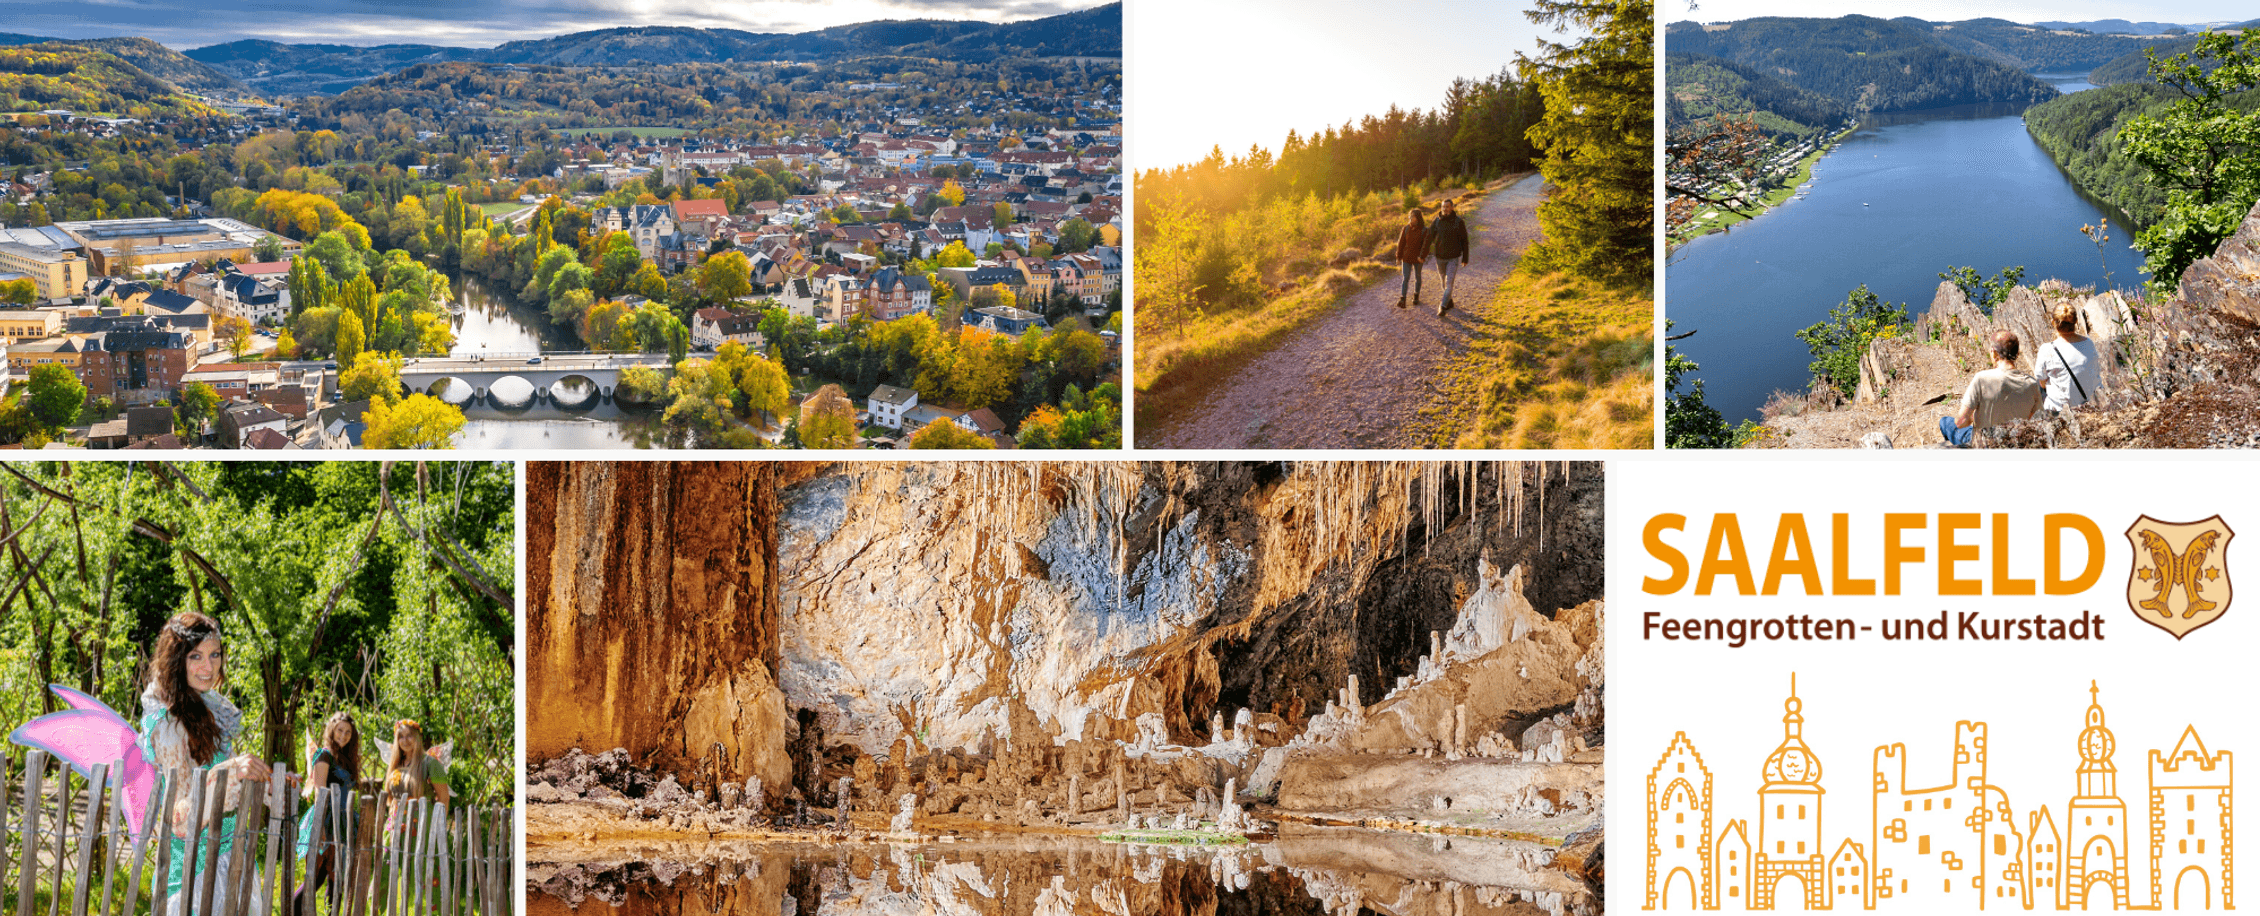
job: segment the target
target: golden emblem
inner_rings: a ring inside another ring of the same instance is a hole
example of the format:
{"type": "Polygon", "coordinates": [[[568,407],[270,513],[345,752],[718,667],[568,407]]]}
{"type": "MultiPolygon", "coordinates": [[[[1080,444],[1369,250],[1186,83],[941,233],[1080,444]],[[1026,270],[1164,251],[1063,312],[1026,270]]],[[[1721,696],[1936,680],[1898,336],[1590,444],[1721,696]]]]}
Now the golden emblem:
{"type": "Polygon", "coordinates": [[[2174,635],[2178,639],[2220,617],[2228,608],[2232,595],[2224,554],[2235,534],[2217,514],[2196,522],[2175,524],[2142,516],[2125,532],[2136,554],[2127,589],[2128,604],[2139,618],[2174,635]]]}

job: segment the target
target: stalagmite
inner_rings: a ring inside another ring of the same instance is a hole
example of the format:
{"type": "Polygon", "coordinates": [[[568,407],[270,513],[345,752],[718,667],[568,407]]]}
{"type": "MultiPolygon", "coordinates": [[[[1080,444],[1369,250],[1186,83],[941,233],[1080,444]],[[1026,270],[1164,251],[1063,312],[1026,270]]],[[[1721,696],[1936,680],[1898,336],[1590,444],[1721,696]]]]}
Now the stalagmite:
{"type": "Polygon", "coordinates": [[[1362,714],[1363,704],[1359,678],[1358,674],[1353,673],[1348,676],[1344,704],[1352,710],[1354,715],[1362,714]]]}
{"type": "Polygon", "coordinates": [[[1224,719],[1222,710],[1212,712],[1210,735],[1210,743],[1224,743],[1227,739],[1224,730],[1224,719]]]}
{"type": "Polygon", "coordinates": [[[1200,786],[1197,791],[1194,803],[1194,814],[1201,819],[1213,819],[1217,812],[1217,799],[1213,791],[1206,786],[1200,786]]]}
{"type": "Polygon", "coordinates": [[[1069,779],[1065,813],[1070,816],[1075,816],[1081,813],[1082,796],[1081,781],[1080,775],[1071,775],[1069,779]]]}
{"type": "Polygon", "coordinates": [[[1458,759],[1467,752],[1468,744],[1468,714],[1466,705],[1462,703],[1455,706],[1454,729],[1452,741],[1452,759],[1458,759]]]}
{"type": "Polygon", "coordinates": [[[898,811],[890,825],[890,832],[897,834],[909,834],[914,832],[913,821],[917,803],[917,796],[913,794],[905,794],[900,797],[898,811]]]}
{"type": "Polygon", "coordinates": [[[1126,768],[1121,757],[1117,756],[1114,761],[1114,769],[1113,778],[1117,799],[1118,819],[1127,820],[1130,815],[1129,793],[1126,768]]]}
{"type": "Polygon", "coordinates": [[[1257,740],[1253,730],[1254,718],[1251,710],[1246,707],[1241,707],[1235,717],[1233,728],[1233,739],[1236,743],[1247,744],[1252,744],[1257,740]]]}
{"type": "Polygon", "coordinates": [[[761,781],[758,777],[748,777],[745,786],[745,806],[757,814],[765,813],[766,807],[766,800],[764,796],[764,788],[761,781]]]}
{"type": "Polygon", "coordinates": [[[1228,779],[1222,798],[1220,800],[1221,809],[1217,820],[1219,829],[1228,832],[1245,832],[1247,827],[1243,813],[1237,802],[1237,777],[1228,779]]]}
{"type": "Polygon", "coordinates": [[[853,777],[842,777],[835,782],[836,818],[836,827],[844,832],[852,826],[850,815],[853,785],[853,777]]]}

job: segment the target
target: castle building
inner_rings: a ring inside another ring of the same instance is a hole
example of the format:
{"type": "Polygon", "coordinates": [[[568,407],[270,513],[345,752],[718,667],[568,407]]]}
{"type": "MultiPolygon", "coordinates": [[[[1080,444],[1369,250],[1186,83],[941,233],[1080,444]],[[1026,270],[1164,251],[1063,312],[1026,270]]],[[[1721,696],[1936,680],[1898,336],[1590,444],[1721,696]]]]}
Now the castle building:
{"type": "Polygon", "coordinates": [[[1711,832],[1712,778],[1685,732],[1678,732],[1647,778],[1647,872],[1646,909],[1692,908],[1715,909],[1711,832]]]}
{"type": "Polygon", "coordinates": [[[1907,747],[1901,742],[1877,748],[1874,756],[1873,861],[1880,896],[1944,908],[2026,908],[2025,836],[2018,832],[2005,791],[1988,781],[1987,723],[1966,721],[1956,723],[1950,778],[1945,784],[1912,788],[1907,781],[1907,747]]]}
{"type": "Polygon", "coordinates": [[[2106,724],[2099,702],[2099,689],[2091,681],[2091,701],[2078,742],[2080,761],[2076,772],[2077,792],[2069,802],[2065,826],[2062,906],[2067,909],[2086,909],[2093,894],[2110,893],[2112,908],[2129,909],[2129,876],[2127,862],[2126,806],[2116,792],[2115,737],[2106,724]]]}
{"type": "Polygon", "coordinates": [[[2233,759],[2230,752],[2209,753],[2192,725],[2187,727],[2169,755],[2153,750],[2148,754],[2151,900],[2174,910],[2233,909],[2232,830],[2233,759]]]}
{"type": "Polygon", "coordinates": [[[1784,701],[1784,739],[1764,764],[1759,795],[1758,840],[1753,854],[1751,908],[1773,909],[1782,886],[1793,876],[1806,909],[1824,909],[1830,906],[1830,886],[1827,880],[1827,852],[1821,841],[1821,814],[1825,791],[1820,784],[1823,768],[1801,736],[1803,719],[1793,680],[1791,695],[1784,701]]]}

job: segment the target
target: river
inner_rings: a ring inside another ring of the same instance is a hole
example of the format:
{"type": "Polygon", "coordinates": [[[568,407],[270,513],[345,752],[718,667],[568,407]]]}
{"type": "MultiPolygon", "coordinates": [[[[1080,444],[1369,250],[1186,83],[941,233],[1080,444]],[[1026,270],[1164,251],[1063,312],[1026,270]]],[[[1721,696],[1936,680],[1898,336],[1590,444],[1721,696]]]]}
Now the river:
{"type": "MultiPolygon", "coordinates": [[[[454,446],[467,449],[568,449],[645,448],[661,445],[663,432],[656,412],[593,397],[583,386],[561,387],[539,401],[532,398],[532,385],[513,378],[494,383],[495,399],[464,405],[466,424],[454,446]]],[[[457,340],[451,356],[579,350],[583,346],[576,336],[553,327],[541,311],[491,291],[475,277],[459,276],[452,280],[463,308],[455,320],[457,340]]]]}
{"type": "MultiPolygon", "coordinates": [[[[2113,208],[2079,191],[2024,128],[2019,105],[1965,105],[1929,111],[1873,115],[1815,166],[1810,193],[1727,232],[1698,238],[1673,252],[1666,271],[1666,314],[1677,323],[1672,333],[1699,332],[1673,345],[1700,364],[1707,402],[1733,422],[1757,418],[1764,401],[1776,390],[1803,391],[1809,383],[1811,354],[1793,333],[1826,318],[1829,309],[1862,283],[1888,302],[1904,303],[1915,316],[1928,309],[1943,270],[1970,265],[1989,277],[2004,267],[2024,266],[2026,285],[2056,277],[2079,287],[2104,283],[2107,257],[2110,287],[2127,289],[2146,281],[2128,222],[2113,208]],[[2110,243],[2102,254],[2078,229],[2103,219],[2110,224],[2110,243]]],[[[2081,75],[2036,74],[2067,94],[2093,88],[2081,75]]]]}

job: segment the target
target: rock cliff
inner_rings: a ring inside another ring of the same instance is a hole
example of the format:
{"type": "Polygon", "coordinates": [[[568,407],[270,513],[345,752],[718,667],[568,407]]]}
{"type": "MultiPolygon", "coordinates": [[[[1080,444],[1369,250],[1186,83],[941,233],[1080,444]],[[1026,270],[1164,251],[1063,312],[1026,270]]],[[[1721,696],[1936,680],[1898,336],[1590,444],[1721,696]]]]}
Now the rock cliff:
{"type": "Polygon", "coordinates": [[[1779,397],[1769,407],[1761,446],[1798,448],[1927,447],[1938,445],[1937,418],[1958,411],[1960,394],[1974,373],[1993,364],[1985,343],[1997,329],[2016,333],[2025,350],[2019,366],[2031,371],[2036,350],[2055,337],[2049,314],[2058,302],[2071,301],[2081,313],[2082,331],[2105,357],[2101,385],[2090,406],[2011,428],[2000,445],[2035,448],[2188,448],[2260,446],[2260,205],[2256,205],[2235,234],[2185,271],[2177,296],[2162,303],[2119,292],[2074,289],[2058,280],[2016,289],[1987,315],[1951,283],[1940,283],[1932,302],[1903,335],[1873,341],[1862,361],[1857,396],[1848,402],[1832,397],[1779,397]]]}

